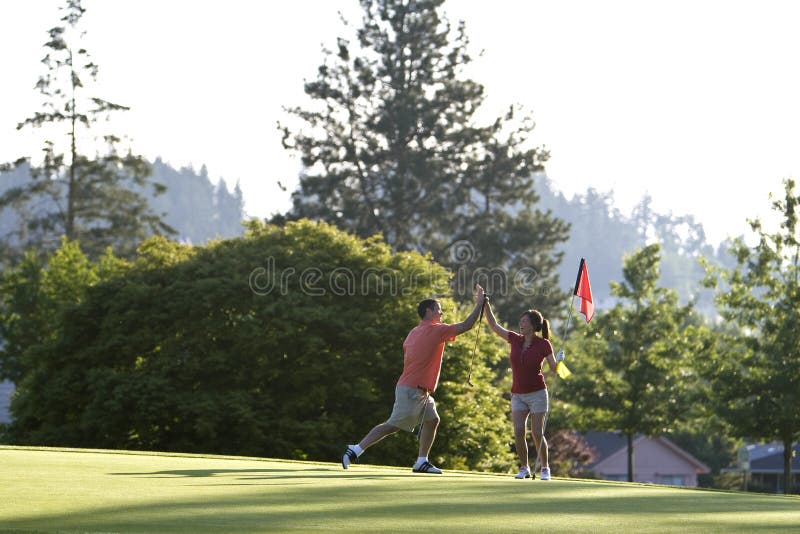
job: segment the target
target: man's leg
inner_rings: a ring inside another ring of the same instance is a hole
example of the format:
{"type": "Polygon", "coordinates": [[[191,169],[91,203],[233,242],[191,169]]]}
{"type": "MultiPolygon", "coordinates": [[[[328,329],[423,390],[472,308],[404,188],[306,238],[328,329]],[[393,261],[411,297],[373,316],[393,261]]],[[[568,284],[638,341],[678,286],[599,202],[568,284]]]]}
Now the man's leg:
{"type": "Polygon", "coordinates": [[[342,458],[342,466],[345,469],[363,453],[365,449],[376,443],[385,437],[395,433],[401,429],[387,423],[383,423],[376,426],[356,445],[347,447],[342,458]]]}
{"type": "Polygon", "coordinates": [[[364,450],[386,437],[399,431],[399,428],[386,423],[382,423],[374,427],[361,441],[358,445],[364,450]]]}
{"type": "Polygon", "coordinates": [[[435,402],[431,396],[426,396],[422,398],[424,403],[423,412],[423,423],[419,435],[419,440],[418,457],[412,468],[413,471],[419,473],[438,474],[442,473],[441,469],[433,465],[428,459],[428,455],[434,442],[440,419],[435,407],[435,402]]]}
{"type": "Polygon", "coordinates": [[[441,419],[437,416],[435,419],[424,421],[424,423],[419,438],[419,457],[426,457],[428,456],[436,435],[437,429],[441,419]]]}

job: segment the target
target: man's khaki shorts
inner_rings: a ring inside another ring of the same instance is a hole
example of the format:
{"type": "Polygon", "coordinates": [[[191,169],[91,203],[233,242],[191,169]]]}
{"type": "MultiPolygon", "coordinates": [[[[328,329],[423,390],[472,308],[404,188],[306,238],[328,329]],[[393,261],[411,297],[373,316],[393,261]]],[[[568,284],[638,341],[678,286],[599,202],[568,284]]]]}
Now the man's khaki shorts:
{"type": "Polygon", "coordinates": [[[517,411],[527,411],[535,414],[544,413],[548,411],[549,398],[547,389],[542,389],[529,393],[521,394],[511,393],[511,406],[512,412],[517,411]]]}
{"type": "Polygon", "coordinates": [[[395,393],[395,401],[391,415],[386,423],[399,428],[410,432],[422,422],[423,409],[425,415],[423,420],[428,421],[439,418],[436,408],[434,398],[429,394],[418,388],[403,386],[396,386],[395,393]]]}

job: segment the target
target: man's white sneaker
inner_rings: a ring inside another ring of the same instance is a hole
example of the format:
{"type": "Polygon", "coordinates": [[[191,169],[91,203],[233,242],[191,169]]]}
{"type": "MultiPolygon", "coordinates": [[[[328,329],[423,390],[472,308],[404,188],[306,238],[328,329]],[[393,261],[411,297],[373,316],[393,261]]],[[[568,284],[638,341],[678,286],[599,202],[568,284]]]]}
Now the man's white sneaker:
{"type": "Polygon", "coordinates": [[[342,458],[342,465],[344,469],[348,469],[349,465],[353,462],[357,461],[358,457],[357,453],[349,446],[348,446],[342,458]]]}
{"type": "Polygon", "coordinates": [[[544,481],[549,480],[550,480],[550,471],[549,467],[544,467],[541,469],[541,473],[540,480],[544,481]]]}
{"type": "Polygon", "coordinates": [[[531,478],[531,474],[530,470],[528,466],[524,466],[526,467],[520,467],[519,471],[515,477],[517,479],[524,479],[531,478]]]}
{"type": "Polygon", "coordinates": [[[425,461],[419,464],[415,464],[412,468],[413,472],[417,473],[440,474],[443,472],[438,468],[429,462],[425,461]]]}

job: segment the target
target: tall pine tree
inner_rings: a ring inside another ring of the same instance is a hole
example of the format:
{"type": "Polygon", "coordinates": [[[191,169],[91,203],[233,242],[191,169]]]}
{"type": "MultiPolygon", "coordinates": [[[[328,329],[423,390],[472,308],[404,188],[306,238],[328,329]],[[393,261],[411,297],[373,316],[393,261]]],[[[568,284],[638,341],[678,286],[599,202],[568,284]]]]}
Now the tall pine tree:
{"type": "MultiPolygon", "coordinates": [[[[80,241],[83,249],[92,257],[98,257],[106,247],[113,246],[118,254],[130,255],[142,239],[152,233],[168,233],[172,230],[149,207],[144,194],[151,186],[157,194],[164,191],[164,187],[149,180],[150,166],[142,157],[120,147],[123,138],[111,133],[97,131],[100,122],[104,122],[111,114],[128,108],[88,94],[89,83],[96,80],[99,69],[81,43],[85,33],[79,27],[85,11],[80,0],[68,0],[62,10],[61,24],[49,30],[49,38],[45,45],[47,53],[43,60],[46,70],[35,86],[43,96],[42,109],[18,125],[18,130],[26,127],[41,128],[47,132],[41,162],[30,162],[30,180],[6,190],[0,197],[0,208],[13,208],[24,221],[5,241],[18,251],[33,246],[47,253],[59,247],[61,236],[80,241]]],[[[31,158],[25,157],[14,163],[19,167],[31,158]]]]}
{"type": "Polygon", "coordinates": [[[297,106],[287,111],[301,121],[282,126],[285,147],[300,154],[306,169],[294,194],[289,219],[305,217],[326,221],[364,237],[380,232],[395,250],[431,251],[436,260],[457,272],[461,296],[470,295],[474,273],[480,274],[502,309],[518,309],[533,302],[547,313],[562,309],[555,268],[561,258],[553,248],[567,237],[568,226],[551,214],[534,210],[537,199],[531,174],[542,169],[549,152],[528,142],[534,123],[513,106],[489,125],[478,125],[475,115],[485,98],[483,85],[464,77],[464,68],[471,63],[463,21],[454,28],[439,12],[444,0],[362,0],[363,20],[353,42],[340,37],[335,51],[327,50],[315,80],[305,83],[305,92],[314,102],[308,110],[297,106]]]}

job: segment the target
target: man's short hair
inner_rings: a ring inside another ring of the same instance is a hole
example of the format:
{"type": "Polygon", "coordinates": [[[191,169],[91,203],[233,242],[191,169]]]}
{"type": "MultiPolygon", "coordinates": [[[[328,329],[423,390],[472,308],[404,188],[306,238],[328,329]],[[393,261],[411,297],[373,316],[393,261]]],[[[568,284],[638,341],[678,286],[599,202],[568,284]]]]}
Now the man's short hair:
{"type": "Polygon", "coordinates": [[[427,309],[432,309],[438,301],[435,299],[425,299],[420,302],[418,306],[418,313],[420,318],[424,318],[427,309]]]}

